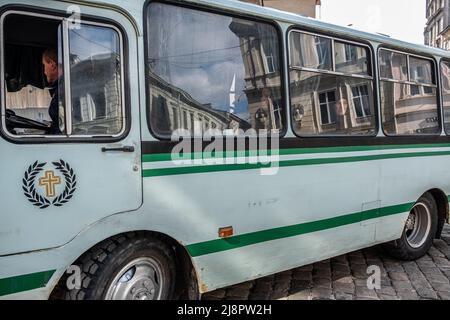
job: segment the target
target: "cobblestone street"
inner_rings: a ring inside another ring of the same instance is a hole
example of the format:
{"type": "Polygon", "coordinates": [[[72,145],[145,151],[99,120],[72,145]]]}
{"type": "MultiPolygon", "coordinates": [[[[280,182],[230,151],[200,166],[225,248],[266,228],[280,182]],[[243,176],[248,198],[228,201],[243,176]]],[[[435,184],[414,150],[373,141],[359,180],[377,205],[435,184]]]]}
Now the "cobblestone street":
{"type": "Polygon", "coordinates": [[[351,253],[267,277],[211,292],[203,296],[204,300],[228,299],[233,300],[311,300],[315,299],[358,300],[400,300],[441,299],[450,300],[450,226],[446,224],[441,240],[435,240],[434,245],[426,256],[414,262],[405,262],[392,259],[378,246],[351,253]],[[378,265],[381,270],[381,290],[369,290],[367,286],[367,268],[371,265],[378,265]]]}

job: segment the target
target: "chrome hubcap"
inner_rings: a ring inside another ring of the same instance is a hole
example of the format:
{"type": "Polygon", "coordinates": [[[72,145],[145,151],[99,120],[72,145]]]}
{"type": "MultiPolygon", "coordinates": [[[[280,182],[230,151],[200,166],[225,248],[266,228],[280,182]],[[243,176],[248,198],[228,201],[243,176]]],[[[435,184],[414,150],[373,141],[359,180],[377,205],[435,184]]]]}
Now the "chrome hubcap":
{"type": "Polygon", "coordinates": [[[110,300],[160,300],[162,289],[165,284],[163,282],[163,278],[161,269],[157,262],[153,259],[148,257],[133,260],[121,269],[113,280],[108,288],[105,299],[110,300]]]}
{"type": "Polygon", "coordinates": [[[426,241],[430,232],[431,228],[431,215],[430,211],[426,205],[422,203],[417,203],[411,211],[408,218],[406,222],[406,239],[409,245],[413,248],[420,248],[426,241]]]}

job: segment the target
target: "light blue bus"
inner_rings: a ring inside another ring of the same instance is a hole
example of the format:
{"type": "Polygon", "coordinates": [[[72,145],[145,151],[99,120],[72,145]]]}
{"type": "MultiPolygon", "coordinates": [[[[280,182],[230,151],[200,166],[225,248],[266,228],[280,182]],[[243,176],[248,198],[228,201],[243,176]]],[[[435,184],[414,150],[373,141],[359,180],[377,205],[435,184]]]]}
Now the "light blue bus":
{"type": "Polygon", "coordinates": [[[150,1],[88,0],[0,0],[0,63],[1,89],[0,164],[1,205],[0,216],[0,296],[4,299],[197,299],[205,292],[287,270],[381,243],[397,258],[411,261],[424,255],[449,219],[450,173],[450,52],[400,41],[382,35],[366,33],[275,10],[231,0],[150,1]],[[180,141],[195,148],[178,152],[185,161],[174,161],[174,150],[180,150],[180,141]],[[220,132],[225,140],[211,139],[210,132],[220,132]],[[251,161],[263,154],[268,155],[269,162],[251,161]],[[184,132],[184,136],[174,139],[176,132],[184,132]]]}

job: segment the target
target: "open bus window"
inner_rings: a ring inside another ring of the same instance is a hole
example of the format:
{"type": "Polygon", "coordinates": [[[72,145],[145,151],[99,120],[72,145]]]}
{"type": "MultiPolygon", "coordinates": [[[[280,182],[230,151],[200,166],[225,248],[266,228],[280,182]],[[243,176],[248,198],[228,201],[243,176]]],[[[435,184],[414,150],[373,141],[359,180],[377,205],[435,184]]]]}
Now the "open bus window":
{"type": "Polygon", "coordinates": [[[69,28],[62,18],[45,18],[26,13],[20,14],[13,13],[6,16],[3,23],[4,45],[3,67],[4,71],[4,99],[5,125],[7,132],[15,136],[61,136],[65,137],[78,136],[116,136],[125,130],[125,122],[124,111],[121,42],[119,32],[112,27],[82,23],[76,28],[69,28]],[[62,44],[67,40],[67,46],[62,44]],[[62,37],[65,32],[67,38],[62,37]],[[64,61],[65,56],[68,61],[64,61]]]}
{"type": "Polygon", "coordinates": [[[43,54],[50,48],[54,49],[53,59],[55,68],[61,70],[62,66],[61,53],[61,21],[16,14],[11,14],[5,18],[3,27],[4,37],[4,57],[5,113],[6,130],[15,135],[35,135],[50,134],[53,122],[54,133],[61,134],[65,131],[63,118],[64,112],[63,94],[59,94],[59,99],[54,101],[53,120],[50,115],[49,108],[52,102],[52,97],[59,88],[52,88],[59,76],[48,81],[44,71],[43,54]]]}

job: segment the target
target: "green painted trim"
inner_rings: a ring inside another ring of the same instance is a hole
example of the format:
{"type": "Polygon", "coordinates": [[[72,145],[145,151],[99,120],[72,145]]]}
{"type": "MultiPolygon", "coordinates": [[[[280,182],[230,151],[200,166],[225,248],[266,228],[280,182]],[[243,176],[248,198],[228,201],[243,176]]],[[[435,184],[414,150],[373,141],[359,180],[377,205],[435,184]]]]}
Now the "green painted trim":
{"type": "Polygon", "coordinates": [[[12,294],[16,293],[45,287],[48,282],[53,275],[56,270],[49,270],[51,271],[46,271],[29,274],[0,279],[0,296],[12,294]]]}
{"type": "Polygon", "coordinates": [[[368,220],[402,213],[410,211],[415,203],[404,204],[365,211],[313,222],[271,229],[245,234],[224,239],[219,239],[193,244],[186,246],[189,253],[192,257],[197,257],[214,253],[222,252],[260,243],[312,233],[357,223],[368,220]]]}
{"type": "Polygon", "coordinates": [[[214,172],[244,170],[247,170],[276,167],[286,167],[311,165],[334,164],[339,163],[360,162],[393,159],[419,157],[444,156],[450,155],[450,151],[436,151],[434,152],[420,152],[410,153],[388,154],[383,154],[363,156],[344,157],[336,158],[305,159],[303,160],[289,160],[266,164],[259,163],[255,164],[203,165],[184,167],[179,167],[155,169],[149,169],[143,170],[143,177],[152,177],[176,175],[214,172]]]}
{"type": "MultiPolygon", "coordinates": [[[[221,158],[243,156],[248,157],[251,155],[256,156],[258,152],[262,155],[269,155],[273,152],[280,155],[308,154],[329,153],[354,152],[365,151],[387,150],[402,149],[429,148],[437,148],[450,147],[450,144],[417,144],[413,145],[389,145],[367,146],[330,147],[307,148],[285,149],[276,150],[244,151],[216,152],[214,156],[213,156],[208,153],[201,152],[193,153],[188,153],[185,155],[185,159],[206,159],[221,158]]],[[[160,154],[146,154],[142,155],[142,162],[150,162],[171,161],[172,157],[171,153],[164,153],[160,154]]]]}

